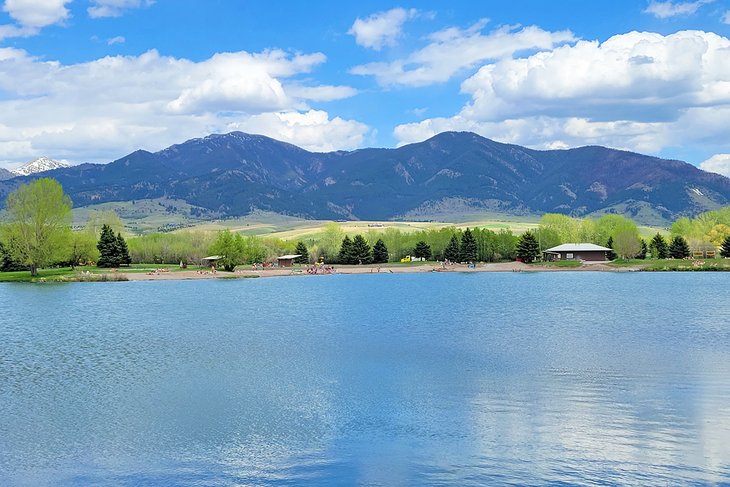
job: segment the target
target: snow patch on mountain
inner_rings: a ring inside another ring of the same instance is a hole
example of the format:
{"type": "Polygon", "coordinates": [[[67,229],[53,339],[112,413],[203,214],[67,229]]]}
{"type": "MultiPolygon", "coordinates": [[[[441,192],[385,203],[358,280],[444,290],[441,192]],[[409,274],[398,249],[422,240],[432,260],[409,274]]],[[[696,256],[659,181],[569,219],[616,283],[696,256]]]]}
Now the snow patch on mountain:
{"type": "Polygon", "coordinates": [[[64,161],[57,161],[44,156],[43,156],[35,160],[27,162],[18,168],[12,171],[16,176],[28,176],[34,174],[62,168],[70,167],[70,164],[64,161]]]}

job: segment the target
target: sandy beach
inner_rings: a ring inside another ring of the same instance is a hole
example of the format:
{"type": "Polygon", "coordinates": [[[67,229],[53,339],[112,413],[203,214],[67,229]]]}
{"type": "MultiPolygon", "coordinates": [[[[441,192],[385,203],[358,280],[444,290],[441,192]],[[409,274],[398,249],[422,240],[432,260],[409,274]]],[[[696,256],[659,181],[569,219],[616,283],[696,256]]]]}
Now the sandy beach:
{"type": "MultiPolygon", "coordinates": [[[[587,263],[579,267],[570,268],[547,266],[539,266],[529,265],[519,262],[505,262],[503,263],[493,263],[479,264],[474,267],[460,264],[448,265],[444,267],[440,265],[387,266],[367,265],[334,265],[334,274],[360,274],[383,273],[396,273],[403,274],[433,272],[460,272],[464,273],[483,272],[577,272],[590,271],[613,272],[630,272],[640,270],[639,268],[628,267],[618,268],[609,266],[603,263],[587,263]]],[[[186,280],[209,279],[249,278],[266,277],[303,276],[316,278],[333,274],[323,273],[311,274],[307,273],[306,268],[269,268],[261,270],[241,269],[232,273],[219,271],[214,273],[208,270],[192,270],[169,272],[121,272],[117,273],[131,281],[158,280],[186,280]]]]}

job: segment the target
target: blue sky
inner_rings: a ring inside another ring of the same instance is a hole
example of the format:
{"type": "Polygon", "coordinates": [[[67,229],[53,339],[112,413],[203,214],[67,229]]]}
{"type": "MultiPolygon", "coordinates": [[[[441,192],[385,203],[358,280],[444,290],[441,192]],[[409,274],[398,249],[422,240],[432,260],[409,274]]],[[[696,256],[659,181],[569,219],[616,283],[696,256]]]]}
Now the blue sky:
{"type": "Polygon", "coordinates": [[[264,2],[225,0],[4,0],[0,14],[0,167],[11,168],[42,155],[74,162],[108,162],[139,148],[155,151],[190,138],[235,130],[264,134],[318,151],[376,146],[389,147],[420,141],[444,130],[470,130],[496,140],[542,149],[598,144],[684,160],[730,176],[730,0],[588,2],[584,1],[438,2],[264,2]]]}

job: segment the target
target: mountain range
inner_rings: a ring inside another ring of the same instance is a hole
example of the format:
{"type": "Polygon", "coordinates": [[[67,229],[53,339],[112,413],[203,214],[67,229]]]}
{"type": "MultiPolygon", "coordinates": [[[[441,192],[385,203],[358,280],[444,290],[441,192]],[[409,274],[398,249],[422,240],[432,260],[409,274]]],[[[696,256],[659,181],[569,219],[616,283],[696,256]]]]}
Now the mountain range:
{"type": "MultiPolygon", "coordinates": [[[[621,213],[642,222],[656,224],[730,204],[730,178],[706,172],[686,163],[597,146],[541,151],[497,142],[469,132],[444,132],[425,141],[392,149],[372,148],[319,154],[263,136],[236,132],[189,140],[155,153],[139,150],[108,164],[84,164],[42,173],[58,179],[77,207],[106,202],[147,199],[163,197],[181,199],[198,208],[221,216],[240,216],[257,209],[316,219],[421,219],[480,212],[528,215],[555,212],[578,216],[621,213]]],[[[0,181],[0,198],[22,183],[38,175],[0,181]]]]}

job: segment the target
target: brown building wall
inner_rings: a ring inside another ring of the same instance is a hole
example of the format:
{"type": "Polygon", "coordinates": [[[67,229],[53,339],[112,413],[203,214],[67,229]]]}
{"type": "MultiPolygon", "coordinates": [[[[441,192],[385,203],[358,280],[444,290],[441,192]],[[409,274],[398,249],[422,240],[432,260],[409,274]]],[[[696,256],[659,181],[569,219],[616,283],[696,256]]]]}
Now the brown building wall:
{"type": "Polygon", "coordinates": [[[580,252],[560,252],[560,260],[572,260],[595,261],[603,261],[607,260],[605,251],[584,251],[580,252]],[[568,254],[573,254],[569,259],[568,254]]]}

